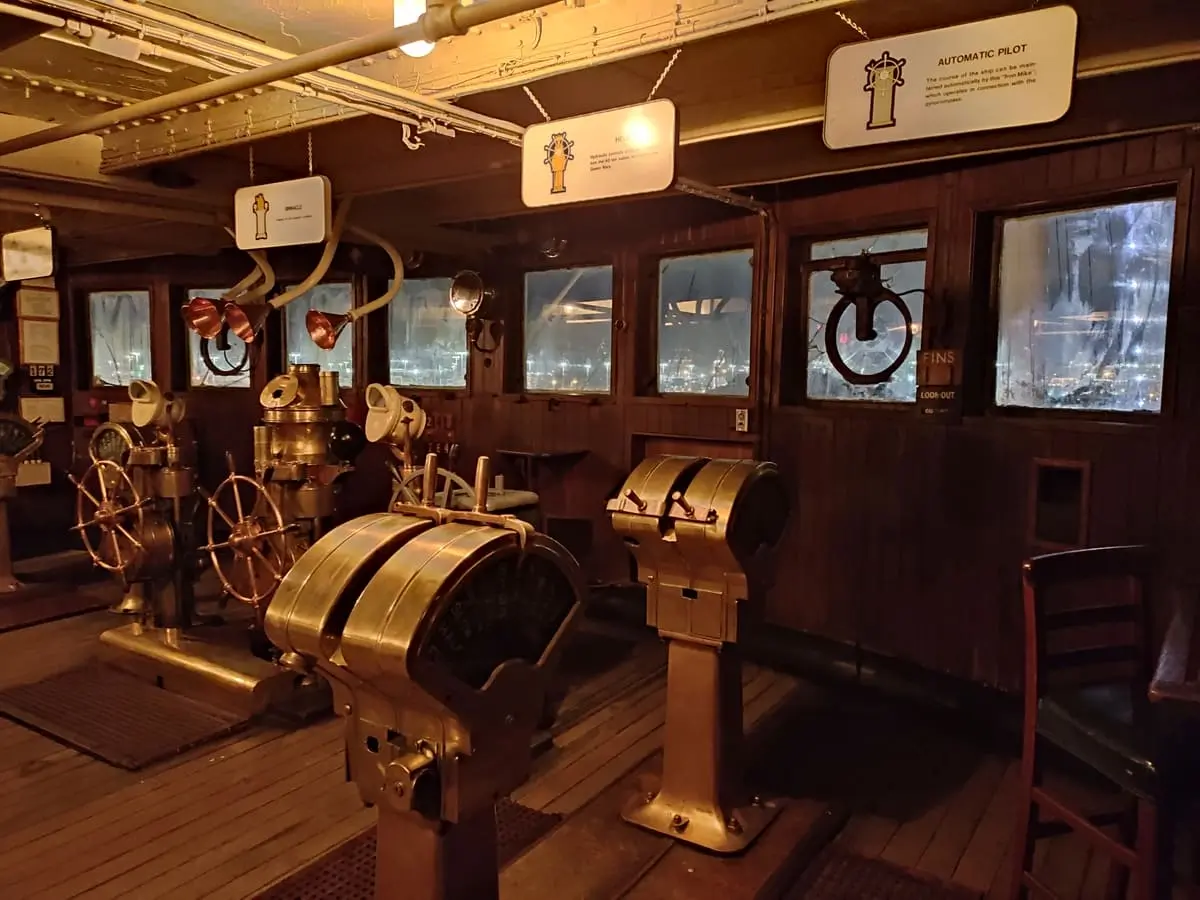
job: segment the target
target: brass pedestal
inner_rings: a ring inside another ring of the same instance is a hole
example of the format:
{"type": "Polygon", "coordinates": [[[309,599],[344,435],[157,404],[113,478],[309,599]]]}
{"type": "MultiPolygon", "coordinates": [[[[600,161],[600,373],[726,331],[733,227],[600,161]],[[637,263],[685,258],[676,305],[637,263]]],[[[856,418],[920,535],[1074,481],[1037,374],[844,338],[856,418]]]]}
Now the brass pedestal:
{"type": "Polygon", "coordinates": [[[110,608],[110,612],[123,615],[140,616],[146,611],[146,597],[144,584],[139,582],[129,585],[126,589],[121,599],[117,604],[110,608]]]}
{"type": "Polygon", "coordinates": [[[249,651],[247,630],[244,625],[205,626],[189,632],[181,632],[171,629],[152,629],[136,623],[105,631],[101,636],[102,656],[105,662],[175,693],[248,715],[259,715],[271,709],[297,713],[307,717],[331,707],[329,686],[319,678],[298,674],[255,656],[249,651]]]}
{"type": "Polygon", "coordinates": [[[622,817],[633,824],[718,853],[732,854],[745,850],[781,811],[778,803],[749,796],[742,782],[743,703],[740,658],[734,645],[721,647],[674,639],[669,642],[664,752],[661,785],[657,792],[633,798],[622,817]]]}
{"type": "Polygon", "coordinates": [[[380,806],[376,844],[380,849],[376,862],[375,900],[499,900],[499,870],[497,864],[497,834],[494,809],[488,806],[470,818],[455,824],[425,820],[415,815],[398,813],[380,806]]]}

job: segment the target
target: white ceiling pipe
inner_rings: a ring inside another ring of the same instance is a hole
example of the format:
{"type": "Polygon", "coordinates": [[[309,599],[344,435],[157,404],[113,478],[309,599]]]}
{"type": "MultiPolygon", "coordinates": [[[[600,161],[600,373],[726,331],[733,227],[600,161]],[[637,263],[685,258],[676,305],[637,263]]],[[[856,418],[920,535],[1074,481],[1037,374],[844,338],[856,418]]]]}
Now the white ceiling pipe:
{"type": "Polygon", "coordinates": [[[214,100],[236,92],[244,91],[393,49],[403,44],[423,40],[436,41],[448,36],[465,34],[470,28],[549,5],[556,0],[493,0],[487,3],[468,6],[432,7],[417,23],[380,33],[350,40],[249,71],[226,77],[68,123],[52,127],[0,143],[1,157],[172,111],[180,107],[214,100]]]}
{"type": "Polygon", "coordinates": [[[0,13],[23,19],[53,28],[60,28],[65,26],[66,20],[60,17],[48,15],[40,12],[11,4],[0,2],[0,13]]]}
{"type": "MultiPolygon", "coordinates": [[[[227,60],[249,70],[296,58],[293,54],[221,29],[125,0],[38,0],[43,6],[133,34],[141,39],[180,46],[214,59],[222,68],[212,65],[205,67],[228,74],[242,70],[224,64],[227,60]]],[[[519,145],[523,131],[521,126],[478,113],[341,68],[325,68],[296,76],[297,84],[276,81],[276,87],[321,98],[364,112],[412,124],[406,117],[444,122],[451,126],[519,145]]]]}

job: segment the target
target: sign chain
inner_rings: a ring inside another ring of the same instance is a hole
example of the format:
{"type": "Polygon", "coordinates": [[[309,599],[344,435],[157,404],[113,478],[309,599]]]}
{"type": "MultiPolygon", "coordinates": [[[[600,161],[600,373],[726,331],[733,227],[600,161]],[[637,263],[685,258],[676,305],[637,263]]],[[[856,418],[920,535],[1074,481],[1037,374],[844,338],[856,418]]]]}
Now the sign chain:
{"type": "Polygon", "coordinates": [[[649,92],[646,102],[652,101],[676,62],[682,52],[683,47],[677,47],[668,61],[649,92]]]}
{"type": "Polygon", "coordinates": [[[523,86],[524,92],[543,117],[545,122],[550,122],[552,119],[534,93],[531,88],[527,86],[523,86]]]}
{"type": "Polygon", "coordinates": [[[835,10],[834,15],[860,35],[864,39],[869,40],[869,36],[863,28],[848,15],[840,10],[835,10]]]}
{"type": "Polygon", "coordinates": [[[249,174],[250,184],[255,184],[255,165],[253,144],[250,144],[248,148],[249,152],[248,156],[249,160],[249,174]]]}
{"type": "Polygon", "coordinates": [[[313,139],[312,132],[311,130],[307,132],[307,157],[308,175],[312,177],[314,170],[313,139]]]}

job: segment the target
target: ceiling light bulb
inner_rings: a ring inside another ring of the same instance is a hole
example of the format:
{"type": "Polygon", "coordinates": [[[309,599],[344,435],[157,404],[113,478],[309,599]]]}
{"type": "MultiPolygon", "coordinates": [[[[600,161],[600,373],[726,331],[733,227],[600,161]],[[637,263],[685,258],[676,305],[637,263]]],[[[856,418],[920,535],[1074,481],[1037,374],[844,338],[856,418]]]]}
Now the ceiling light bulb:
{"type": "MultiPolygon", "coordinates": [[[[416,23],[426,11],[426,0],[394,0],[394,27],[398,28],[407,25],[416,23]]],[[[434,43],[426,41],[418,41],[400,46],[400,51],[411,57],[418,58],[427,56],[435,47],[434,43]]]]}

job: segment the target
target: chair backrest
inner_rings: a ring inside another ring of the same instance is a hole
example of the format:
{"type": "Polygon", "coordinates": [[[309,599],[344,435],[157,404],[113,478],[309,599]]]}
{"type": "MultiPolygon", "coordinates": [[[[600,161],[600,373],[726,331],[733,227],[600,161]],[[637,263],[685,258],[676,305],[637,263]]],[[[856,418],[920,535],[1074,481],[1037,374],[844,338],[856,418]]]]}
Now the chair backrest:
{"type": "Polygon", "coordinates": [[[1153,556],[1146,546],[1132,545],[1065,551],[1031,558],[1022,566],[1025,628],[1025,696],[1032,704],[1049,689],[1065,683],[1082,687],[1089,684],[1127,682],[1144,690],[1150,679],[1150,662],[1146,645],[1147,626],[1145,601],[1153,556]]]}

